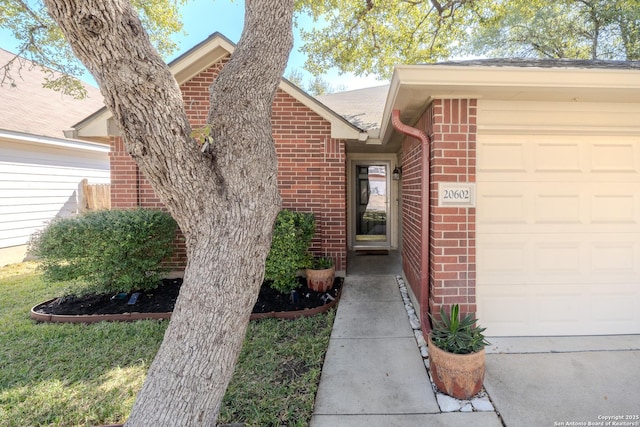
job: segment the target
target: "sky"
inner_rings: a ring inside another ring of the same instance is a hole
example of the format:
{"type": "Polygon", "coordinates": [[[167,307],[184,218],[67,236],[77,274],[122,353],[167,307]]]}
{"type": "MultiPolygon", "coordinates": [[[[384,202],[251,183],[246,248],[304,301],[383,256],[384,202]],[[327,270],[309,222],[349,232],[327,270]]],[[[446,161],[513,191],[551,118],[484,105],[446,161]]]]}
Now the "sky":
{"type": "MultiPolygon", "coordinates": [[[[171,57],[167,58],[167,63],[182,54],[214,33],[219,32],[236,44],[239,39],[242,31],[244,15],[244,1],[238,0],[191,0],[182,7],[182,17],[186,34],[178,34],[173,37],[178,45],[178,49],[171,57]]],[[[374,76],[362,77],[357,77],[351,74],[342,75],[334,69],[321,76],[335,88],[350,90],[381,85],[387,82],[377,80],[374,76]]],[[[298,49],[303,45],[299,33],[294,27],[294,46],[291,53],[285,75],[289,75],[295,68],[304,74],[305,85],[309,83],[313,76],[302,69],[306,58],[298,49]]],[[[18,44],[6,30],[0,30],[0,47],[13,52],[17,51],[18,44]]],[[[298,21],[301,26],[313,25],[311,18],[302,18],[298,21]]],[[[83,79],[96,86],[95,82],[89,76],[83,79]]]]}

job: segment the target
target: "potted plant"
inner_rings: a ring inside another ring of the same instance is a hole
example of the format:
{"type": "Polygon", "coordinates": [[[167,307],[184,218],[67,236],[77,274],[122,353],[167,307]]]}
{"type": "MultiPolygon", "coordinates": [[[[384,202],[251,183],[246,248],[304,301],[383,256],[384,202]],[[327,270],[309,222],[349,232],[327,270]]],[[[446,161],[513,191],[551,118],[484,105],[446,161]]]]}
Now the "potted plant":
{"type": "Polygon", "coordinates": [[[329,257],[324,256],[322,257],[315,257],[310,267],[306,268],[307,285],[309,289],[319,292],[324,292],[330,290],[333,286],[335,275],[335,269],[333,259],[329,257]]]}
{"type": "Polygon", "coordinates": [[[431,376],[437,388],[444,393],[459,399],[468,399],[477,394],[482,387],[485,370],[485,352],[484,347],[489,344],[485,339],[483,333],[485,329],[476,325],[476,319],[469,314],[460,320],[459,305],[455,303],[447,316],[443,307],[440,311],[440,319],[435,319],[430,315],[432,322],[432,329],[428,341],[431,376]]]}

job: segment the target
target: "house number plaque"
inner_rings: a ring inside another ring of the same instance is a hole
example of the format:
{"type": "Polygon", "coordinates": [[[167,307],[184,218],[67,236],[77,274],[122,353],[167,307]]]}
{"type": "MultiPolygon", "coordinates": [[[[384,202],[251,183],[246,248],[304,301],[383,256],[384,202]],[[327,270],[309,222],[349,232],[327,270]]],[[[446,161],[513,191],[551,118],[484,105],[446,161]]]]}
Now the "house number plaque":
{"type": "Polygon", "coordinates": [[[475,183],[454,183],[442,182],[439,183],[438,194],[439,206],[444,207],[476,207],[476,187],[475,183]]]}

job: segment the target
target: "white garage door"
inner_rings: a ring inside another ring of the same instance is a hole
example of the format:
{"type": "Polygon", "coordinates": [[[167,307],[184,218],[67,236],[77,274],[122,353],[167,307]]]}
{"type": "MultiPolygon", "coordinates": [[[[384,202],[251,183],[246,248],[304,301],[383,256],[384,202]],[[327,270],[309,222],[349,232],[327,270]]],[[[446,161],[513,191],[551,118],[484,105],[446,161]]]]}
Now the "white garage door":
{"type": "Polygon", "coordinates": [[[478,135],[477,192],[477,288],[478,318],[491,336],[581,335],[640,333],[640,136],[618,135],[572,136],[564,135],[510,135],[504,134],[478,135]]]}

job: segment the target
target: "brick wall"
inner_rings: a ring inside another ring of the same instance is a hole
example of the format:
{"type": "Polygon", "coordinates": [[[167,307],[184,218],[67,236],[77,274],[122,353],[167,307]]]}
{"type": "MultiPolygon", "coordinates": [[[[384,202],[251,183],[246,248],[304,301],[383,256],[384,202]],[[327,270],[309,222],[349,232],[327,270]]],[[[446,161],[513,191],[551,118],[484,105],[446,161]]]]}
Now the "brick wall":
{"type": "Polygon", "coordinates": [[[429,153],[430,173],[430,210],[426,212],[422,203],[425,183],[426,149],[417,139],[406,137],[402,146],[402,164],[403,168],[402,187],[403,271],[420,304],[421,321],[426,325],[427,312],[438,313],[441,307],[456,303],[460,304],[462,313],[476,313],[475,274],[475,208],[438,207],[438,187],[441,182],[475,182],[476,166],[476,100],[439,99],[432,102],[415,126],[431,137],[429,153]],[[428,255],[429,263],[427,268],[427,250],[424,243],[427,235],[424,225],[425,215],[429,215],[430,230],[428,255]]]}
{"type": "MultiPolygon", "coordinates": [[[[426,325],[428,302],[428,296],[426,286],[427,272],[425,267],[426,249],[424,243],[426,236],[426,231],[422,225],[425,218],[429,214],[423,210],[423,195],[425,191],[423,176],[423,164],[427,149],[420,140],[410,137],[406,137],[403,142],[401,159],[402,169],[402,209],[401,213],[402,219],[402,260],[404,274],[420,305],[420,320],[426,325]]],[[[419,123],[417,127],[421,127],[419,123]]]]}
{"type": "Polygon", "coordinates": [[[460,304],[460,310],[464,313],[476,313],[476,247],[475,234],[476,212],[475,208],[438,207],[438,185],[442,182],[475,182],[476,172],[476,128],[477,100],[455,99],[435,100],[431,107],[431,129],[432,141],[431,154],[432,158],[431,171],[431,216],[430,299],[429,304],[432,313],[438,313],[442,305],[460,304]]]}
{"type": "Polygon", "coordinates": [[[314,213],[316,220],[316,236],[312,243],[312,251],[317,254],[323,254],[335,258],[337,271],[345,271],[346,264],[346,147],[344,142],[331,138],[331,127],[329,123],[295,99],[282,91],[278,91],[273,106],[273,131],[278,159],[278,180],[283,208],[314,213]]]}
{"type": "MultiPolygon", "coordinates": [[[[273,106],[272,124],[279,164],[278,180],[283,208],[314,213],[316,218],[317,232],[312,244],[312,252],[332,256],[336,262],[336,271],[346,270],[346,154],[344,141],[331,139],[331,126],[328,122],[282,90],[278,90],[273,106]]],[[[145,177],[139,173],[136,164],[124,149],[121,138],[112,138],[111,162],[112,208],[133,208],[139,206],[153,208],[163,208],[145,177]]],[[[181,86],[186,110],[192,126],[199,127],[205,125],[208,114],[209,93],[208,88],[229,58],[225,59],[203,71],[181,86]]],[[[183,237],[179,235],[176,239],[177,253],[170,262],[172,268],[185,268],[186,254],[183,237]]]]}
{"type": "MultiPolygon", "coordinates": [[[[164,209],[163,205],[157,197],[149,182],[139,170],[136,164],[126,151],[121,137],[112,138],[110,155],[111,179],[111,209],[131,209],[139,207],[158,209],[164,209]]],[[[186,258],[186,250],[184,237],[179,230],[174,240],[174,255],[163,264],[172,270],[180,270],[184,269],[186,258]]]]}

